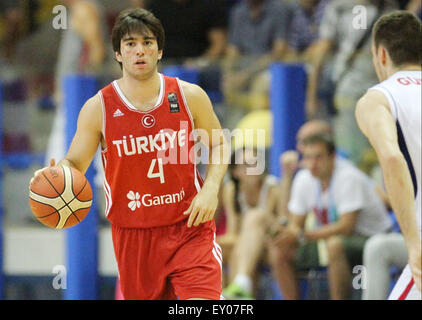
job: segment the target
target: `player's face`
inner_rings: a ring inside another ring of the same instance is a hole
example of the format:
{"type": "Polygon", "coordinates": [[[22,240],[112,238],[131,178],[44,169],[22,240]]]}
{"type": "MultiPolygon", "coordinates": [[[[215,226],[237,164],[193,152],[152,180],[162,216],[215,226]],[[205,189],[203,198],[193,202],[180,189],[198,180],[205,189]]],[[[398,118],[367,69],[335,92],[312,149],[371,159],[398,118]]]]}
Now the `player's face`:
{"type": "Polygon", "coordinates": [[[305,166],[311,173],[315,177],[321,179],[326,178],[331,172],[332,167],[334,162],[334,155],[329,153],[326,146],[322,143],[315,143],[311,144],[303,145],[303,158],[305,166]]]}
{"type": "Polygon", "coordinates": [[[128,34],[121,39],[120,54],[116,52],[116,59],[123,64],[122,65],[124,72],[138,79],[144,79],[149,77],[153,73],[157,71],[157,65],[158,61],[162,56],[162,50],[158,50],[158,45],[155,37],[149,29],[145,34],[134,33],[132,34],[128,34]]]}

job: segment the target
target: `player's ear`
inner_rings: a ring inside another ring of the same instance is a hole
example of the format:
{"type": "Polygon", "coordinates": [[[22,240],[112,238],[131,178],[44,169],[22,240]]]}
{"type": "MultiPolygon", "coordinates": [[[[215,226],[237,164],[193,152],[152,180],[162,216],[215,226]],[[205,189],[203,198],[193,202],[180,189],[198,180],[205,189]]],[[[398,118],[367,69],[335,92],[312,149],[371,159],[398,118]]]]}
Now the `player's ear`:
{"type": "Polygon", "coordinates": [[[380,58],[381,64],[384,65],[386,64],[387,58],[388,53],[385,47],[381,45],[380,45],[378,49],[378,53],[380,58]]]}
{"type": "Polygon", "coordinates": [[[158,50],[158,60],[161,60],[162,59],[163,51],[164,50],[158,50]]]}
{"type": "Polygon", "coordinates": [[[118,62],[122,62],[121,54],[120,53],[116,51],[115,54],[116,59],[118,62]]]}

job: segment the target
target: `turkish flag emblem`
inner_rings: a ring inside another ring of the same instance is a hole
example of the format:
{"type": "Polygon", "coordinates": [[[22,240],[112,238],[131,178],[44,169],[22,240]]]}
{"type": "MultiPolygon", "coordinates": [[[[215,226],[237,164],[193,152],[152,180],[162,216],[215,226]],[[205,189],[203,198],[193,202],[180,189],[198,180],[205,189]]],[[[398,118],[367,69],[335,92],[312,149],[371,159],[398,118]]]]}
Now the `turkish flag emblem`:
{"type": "Polygon", "coordinates": [[[153,127],[155,124],[155,119],[152,115],[148,114],[143,116],[141,122],[144,127],[149,128],[153,127]]]}

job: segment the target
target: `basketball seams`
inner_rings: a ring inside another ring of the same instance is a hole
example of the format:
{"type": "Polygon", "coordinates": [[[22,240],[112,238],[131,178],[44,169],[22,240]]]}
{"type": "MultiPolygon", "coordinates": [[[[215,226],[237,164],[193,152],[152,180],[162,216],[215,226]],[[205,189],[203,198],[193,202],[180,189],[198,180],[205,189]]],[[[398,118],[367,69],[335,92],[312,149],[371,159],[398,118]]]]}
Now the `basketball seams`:
{"type": "Polygon", "coordinates": [[[66,223],[68,219],[73,213],[72,209],[67,205],[60,210],[62,211],[64,210],[68,212],[58,212],[60,218],[55,227],[56,228],[63,228],[66,223]],[[66,216],[64,219],[62,216],[62,214],[66,216]]]}
{"type": "MultiPolygon", "coordinates": [[[[65,205],[60,208],[57,212],[59,215],[59,219],[55,227],[56,228],[64,226],[71,215],[75,215],[73,209],[69,206],[70,202],[74,200],[75,196],[73,190],[73,176],[70,171],[72,170],[67,168],[61,166],[62,168],[64,184],[64,190],[60,195],[56,189],[49,179],[43,174],[45,178],[46,178],[48,182],[58,194],[58,195],[65,205]],[[73,200],[67,201],[64,199],[68,197],[70,191],[73,200]],[[71,212],[65,212],[67,213],[62,212],[66,208],[71,212]],[[70,181],[70,186],[69,184],[70,181]]],[[[78,221],[80,220],[75,216],[78,221]]]]}
{"type": "MultiPolygon", "coordinates": [[[[78,210],[74,211],[70,204],[75,200],[77,196],[74,191],[73,186],[73,175],[71,169],[67,167],[62,166],[64,182],[64,186],[63,195],[65,197],[70,196],[73,198],[67,202],[65,200],[66,206],[70,211],[70,215],[69,213],[63,213],[63,215],[68,215],[62,218],[62,214],[59,210],[59,213],[58,211],[60,218],[56,226],[56,229],[60,224],[63,229],[70,217],[73,216],[77,219],[78,222],[80,222],[79,218],[74,213],[78,210]]],[[[85,185],[84,186],[81,191],[84,189],[85,185]]],[[[64,208],[60,209],[63,210],[64,208]]]]}
{"type": "Polygon", "coordinates": [[[63,166],[62,167],[63,171],[64,185],[64,189],[61,195],[63,196],[65,202],[69,203],[70,201],[71,198],[72,200],[75,196],[75,194],[73,188],[73,175],[71,169],[71,168],[63,166]],[[69,201],[66,201],[66,199],[69,199],[69,201]]]}
{"type": "MultiPolygon", "coordinates": [[[[64,202],[65,206],[61,208],[58,212],[59,216],[59,219],[55,227],[56,228],[60,225],[63,227],[66,221],[68,220],[69,216],[73,214],[73,210],[70,208],[68,203],[64,198],[67,189],[68,191],[68,188],[69,190],[67,181],[66,176],[68,174],[68,170],[64,166],[60,166],[62,167],[64,183],[64,189],[62,193],[60,194],[56,189],[52,183],[45,174],[46,173],[42,172],[43,175],[53,189],[58,193],[58,197],[64,202]],[[61,223],[62,219],[63,221],[61,210],[62,210],[66,207],[67,207],[71,213],[66,216],[64,223],[61,223]]],[[[72,176],[70,173],[70,179],[71,183],[73,183],[72,176]]],[[[71,190],[73,196],[73,190],[71,190]]]]}
{"type": "Polygon", "coordinates": [[[39,195],[31,191],[30,192],[30,198],[35,201],[40,202],[41,202],[44,204],[52,206],[55,209],[57,209],[57,207],[61,207],[65,201],[61,198],[58,196],[54,198],[50,198],[39,195]]]}
{"type": "MultiPolygon", "coordinates": [[[[75,200],[80,193],[84,190],[86,185],[87,185],[87,180],[80,192],[76,195],[66,204],[63,199],[60,200],[63,200],[64,205],[57,209],[55,206],[49,203],[43,202],[35,198],[30,195],[30,199],[36,202],[50,207],[55,210],[56,213],[68,205],[75,200]]],[[[44,196],[32,191],[31,189],[31,191],[32,193],[40,197],[41,198],[55,199],[59,198],[58,196],[53,198],[44,196]]],[[[93,200],[83,201],[76,199],[81,203],[91,203],[92,201],[93,200]]],[[[46,216],[39,216],[36,218],[41,218],[46,216]]],[[[84,209],[86,208],[82,208],[80,209],[84,209]]],[[[46,215],[49,216],[50,214],[46,215]]]]}
{"type": "Polygon", "coordinates": [[[60,196],[58,195],[54,197],[51,197],[43,195],[34,191],[31,189],[30,188],[30,193],[34,193],[33,194],[38,196],[41,197],[49,199],[55,199],[60,196]]]}
{"type": "Polygon", "coordinates": [[[57,208],[49,204],[36,200],[32,198],[31,199],[31,200],[40,204],[51,207],[54,211],[53,212],[48,214],[44,216],[36,216],[34,212],[34,216],[37,218],[43,218],[51,215],[57,212],[58,212],[58,210],[62,209],[64,206],[59,209],[55,209],[57,208]]]}
{"type": "MultiPolygon", "coordinates": [[[[76,199],[79,205],[88,205],[86,206],[90,207],[92,203],[92,200],[87,200],[83,201],[77,198],[79,194],[81,194],[84,190],[87,185],[88,185],[88,181],[86,179],[84,185],[81,189],[78,194],[77,193],[71,201],[69,201],[68,205],[69,205],[76,199]]],[[[80,207],[79,209],[75,210],[75,212],[80,209],[85,209],[88,207],[80,207]]]]}
{"type": "MultiPolygon", "coordinates": [[[[69,179],[65,179],[65,188],[64,193],[69,187],[71,190],[71,194],[72,192],[73,197],[70,201],[66,203],[66,205],[69,209],[71,212],[64,220],[62,224],[62,227],[64,227],[71,216],[74,216],[78,222],[78,223],[82,221],[79,218],[76,213],[80,210],[83,209],[89,209],[92,204],[92,200],[86,201],[82,201],[77,198],[79,194],[83,192],[85,188],[88,184],[88,180],[86,178],[84,184],[80,191],[75,195],[75,191],[73,188],[74,184],[73,183],[73,175],[69,169],[68,172],[68,178],[70,178],[70,183],[66,183],[69,179]],[[71,203],[75,201],[75,199],[79,206],[75,211],[71,203]],[[84,204],[85,206],[83,207],[80,205],[84,204]]],[[[61,216],[59,211],[60,218],[59,222],[62,221],[61,216]]],[[[65,173],[64,177],[66,177],[66,171],[63,167],[65,173]]],[[[58,223],[55,228],[60,224],[58,223]]]]}
{"type": "MultiPolygon", "coordinates": [[[[63,200],[62,194],[58,192],[54,185],[52,183],[45,174],[46,173],[42,172],[41,173],[47,181],[51,187],[55,190],[58,195],[58,197],[60,197],[65,204],[66,202],[64,198],[63,200]]],[[[64,191],[63,192],[64,194],[64,191]]]]}

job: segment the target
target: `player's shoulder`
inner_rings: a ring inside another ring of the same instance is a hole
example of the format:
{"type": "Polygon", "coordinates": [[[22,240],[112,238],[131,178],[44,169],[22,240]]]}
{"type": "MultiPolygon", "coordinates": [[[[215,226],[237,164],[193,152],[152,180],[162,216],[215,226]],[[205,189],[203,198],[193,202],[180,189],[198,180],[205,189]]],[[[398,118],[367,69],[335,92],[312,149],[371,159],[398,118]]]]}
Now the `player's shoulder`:
{"type": "Polygon", "coordinates": [[[383,107],[387,109],[390,113],[390,103],[388,98],[387,93],[381,85],[370,88],[357,102],[356,107],[356,113],[358,114],[366,111],[370,111],[372,112],[376,111],[376,108],[383,107]]]}
{"type": "Polygon", "coordinates": [[[88,109],[96,109],[100,108],[100,110],[102,106],[102,102],[99,91],[98,93],[93,96],[87,100],[83,107],[83,108],[88,109]]]}
{"type": "Polygon", "coordinates": [[[366,93],[358,100],[358,104],[372,104],[376,102],[388,105],[388,100],[384,92],[383,92],[385,88],[380,84],[380,85],[375,86],[368,89],[366,93]]]}
{"type": "Polygon", "coordinates": [[[102,121],[102,101],[99,93],[97,93],[86,101],[81,110],[79,116],[80,119],[85,121],[90,122],[93,124],[100,124],[102,121]]]}
{"type": "Polygon", "coordinates": [[[180,86],[186,98],[191,98],[191,97],[195,98],[196,97],[200,97],[206,95],[205,91],[198,85],[193,83],[182,80],[179,79],[180,86]]]}
{"type": "Polygon", "coordinates": [[[200,115],[204,108],[212,108],[210,100],[206,92],[198,85],[188,82],[179,79],[181,89],[186,100],[188,106],[194,118],[199,115],[200,115]]]}

